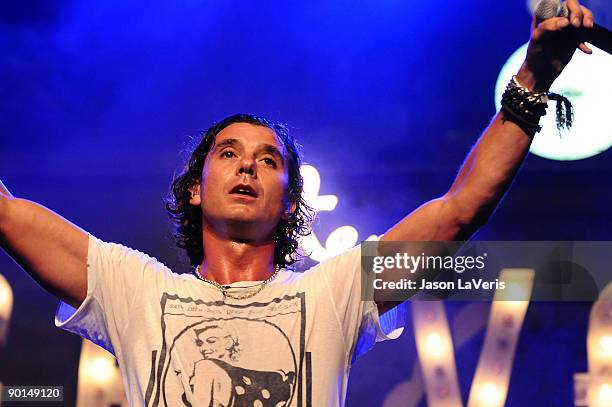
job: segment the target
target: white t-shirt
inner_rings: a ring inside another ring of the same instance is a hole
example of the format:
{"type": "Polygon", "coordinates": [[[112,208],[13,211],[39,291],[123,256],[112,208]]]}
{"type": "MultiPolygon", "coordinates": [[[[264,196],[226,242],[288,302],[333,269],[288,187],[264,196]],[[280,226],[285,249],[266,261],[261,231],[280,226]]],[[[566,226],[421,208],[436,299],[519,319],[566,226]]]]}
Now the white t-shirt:
{"type": "MultiPolygon", "coordinates": [[[[134,406],[343,406],[345,398],[350,365],[359,356],[371,348],[375,342],[399,337],[406,318],[404,304],[385,313],[380,319],[375,303],[361,299],[360,245],[301,273],[284,270],[259,293],[245,300],[225,299],[218,289],[188,273],[176,274],[155,258],[118,244],[104,242],[90,235],[88,250],[88,296],[77,310],[61,302],[55,320],[57,326],[90,340],[113,353],[117,358],[129,403],[134,406]]],[[[241,294],[256,282],[235,282],[231,287],[244,287],[234,293],[241,294]]]]}

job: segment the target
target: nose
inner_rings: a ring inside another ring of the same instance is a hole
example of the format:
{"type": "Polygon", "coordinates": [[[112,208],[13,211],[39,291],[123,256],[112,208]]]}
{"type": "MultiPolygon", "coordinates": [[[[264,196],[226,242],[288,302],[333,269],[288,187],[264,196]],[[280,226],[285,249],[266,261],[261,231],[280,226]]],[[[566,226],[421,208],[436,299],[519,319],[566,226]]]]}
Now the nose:
{"type": "Polygon", "coordinates": [[[247,174],[254,178],[256,178],[257,174],[256,169],[256,165],[255,160],[252,159],[247,157],[245,157],[240,161],[238,171],[238,175],[247,174]]]}

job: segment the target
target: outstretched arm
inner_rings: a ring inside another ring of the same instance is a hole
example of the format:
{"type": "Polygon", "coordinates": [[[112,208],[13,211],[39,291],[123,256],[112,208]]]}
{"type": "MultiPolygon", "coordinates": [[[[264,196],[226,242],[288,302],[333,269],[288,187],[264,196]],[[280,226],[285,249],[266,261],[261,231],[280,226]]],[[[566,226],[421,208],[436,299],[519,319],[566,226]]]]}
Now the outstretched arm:
{"type": "Polygon", "coordinates": [[[428,202],[415,210],[384,234],[382,241],[443,241],[466,240],[481,226],[486,222],[510,185],[529,148],[531,141],[531,135],[526,134],[520,127],[511,122],[502,120],[502,115],[498,113],[488,128],[472,149],[462,165],[456,178],[448,192],[443,196],[428,202]]]}
{"type": "Polygon", "coordinates": [[[0,180],[0,246],[25,270],[42,286],[57,297],[73,306],[78,307],[86,297],[87,289],[87,271],[86,264],[87,258],[88,236],[84,231],[48,209],[31,201],[15,198],[0,180]]]}
{"type": "MultiPolygon", "coordinates": [[[[486,222],[509,187],[530,146],[534,131],[509,121],[504,121],[504,113],[498,112],[489,126],[469,153],[449,191],[443,196],[427,203],[417,209],[384,234],[383,240],[394,241],[437,240],[437,241],[464,240],[470,237],[476,229],[486,222]]],[[[577,47],[587,53],[591,52],[585,45],[578,43],[577,27],[593,28],[593,17],[590,11],[580,5],[577,0],[569,0],[567,3],[571,16],[548,19],[538,24],[534,21],[532,36],[527,57],[517,75],[518,81],[527,88],[538,91],[547,91],[569,61],[577,47]]]]}
{"type": "MultiPolygon", "coordinates": [[[[504,112],[498,112],[487,129],[469,153],[449,191],[441,197],[424,204],[406,217],[384,234],[382,241],[443,241],[466,240],[480,227],[486,223],[510,186],[529,149],[535,130],[508,120],[504,120],[504,112]]],[[[588,54],[592,51],[579,42],[578,27],[592,28],[593,17],[590,11],[580,5],[577,0],[569,0],[567,4],[571,16],[548,19],[538,24],[534,21],[531,39],[526,60],[517,74],[517,79],[520,84],[534,91],[547,91],[570,60],[577,47],[588,54]]],[[[380,312],[384,312],[396,304],[378,303],[380,312]]]]}

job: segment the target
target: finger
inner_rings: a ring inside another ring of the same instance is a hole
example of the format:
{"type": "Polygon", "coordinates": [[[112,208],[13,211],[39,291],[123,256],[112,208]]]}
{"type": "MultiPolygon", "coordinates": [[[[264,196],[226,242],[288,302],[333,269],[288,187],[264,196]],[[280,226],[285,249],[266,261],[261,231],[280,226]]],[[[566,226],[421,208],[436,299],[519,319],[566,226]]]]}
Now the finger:
{"type": "Polygon", "coordinates": [[[581,6],[581,7],[583,14],[583,26],[587,28],[592,28],[594,24],[594,16],[592,12],[587,8],[583,6],[581,6]]]}
{"type": "Polygon", "coordinates": [[[590,55],[593,53],[592,49],[587,46],[586,43],[581,43],[578,47],[580,50],[586,54],[590,55]]]}
{"type": "Polygon", "coordinates": [[[583,11],[580,4],[577,0],[567,0],[566,5],[569,11],[569,17],[572,25],[579,28],[582,24],[583,18],[583,11]]]}
{"type": "Polygon", "coordinates": [[[568,18],[564,17],[555,17],[553,18],[547,19],[538,24],[534,36],[540,36],[544,35],[548,32],[553,32],[560,31],[569,26],[569,22],[568,18]]]}

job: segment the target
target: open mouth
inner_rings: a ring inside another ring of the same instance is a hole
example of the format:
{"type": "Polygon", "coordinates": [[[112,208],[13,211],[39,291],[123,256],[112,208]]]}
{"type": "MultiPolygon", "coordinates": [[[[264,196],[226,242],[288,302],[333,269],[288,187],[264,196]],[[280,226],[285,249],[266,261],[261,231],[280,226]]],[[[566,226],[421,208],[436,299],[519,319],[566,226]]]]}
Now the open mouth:
{"type": "Polygon", "coordinates": [[[236,194],[254,197],[255,198],[257,198],[257,194],[256,192],[251,186],[247,185],[238,185],[236,186],[230,190],[230,194],[236,194]]]}

